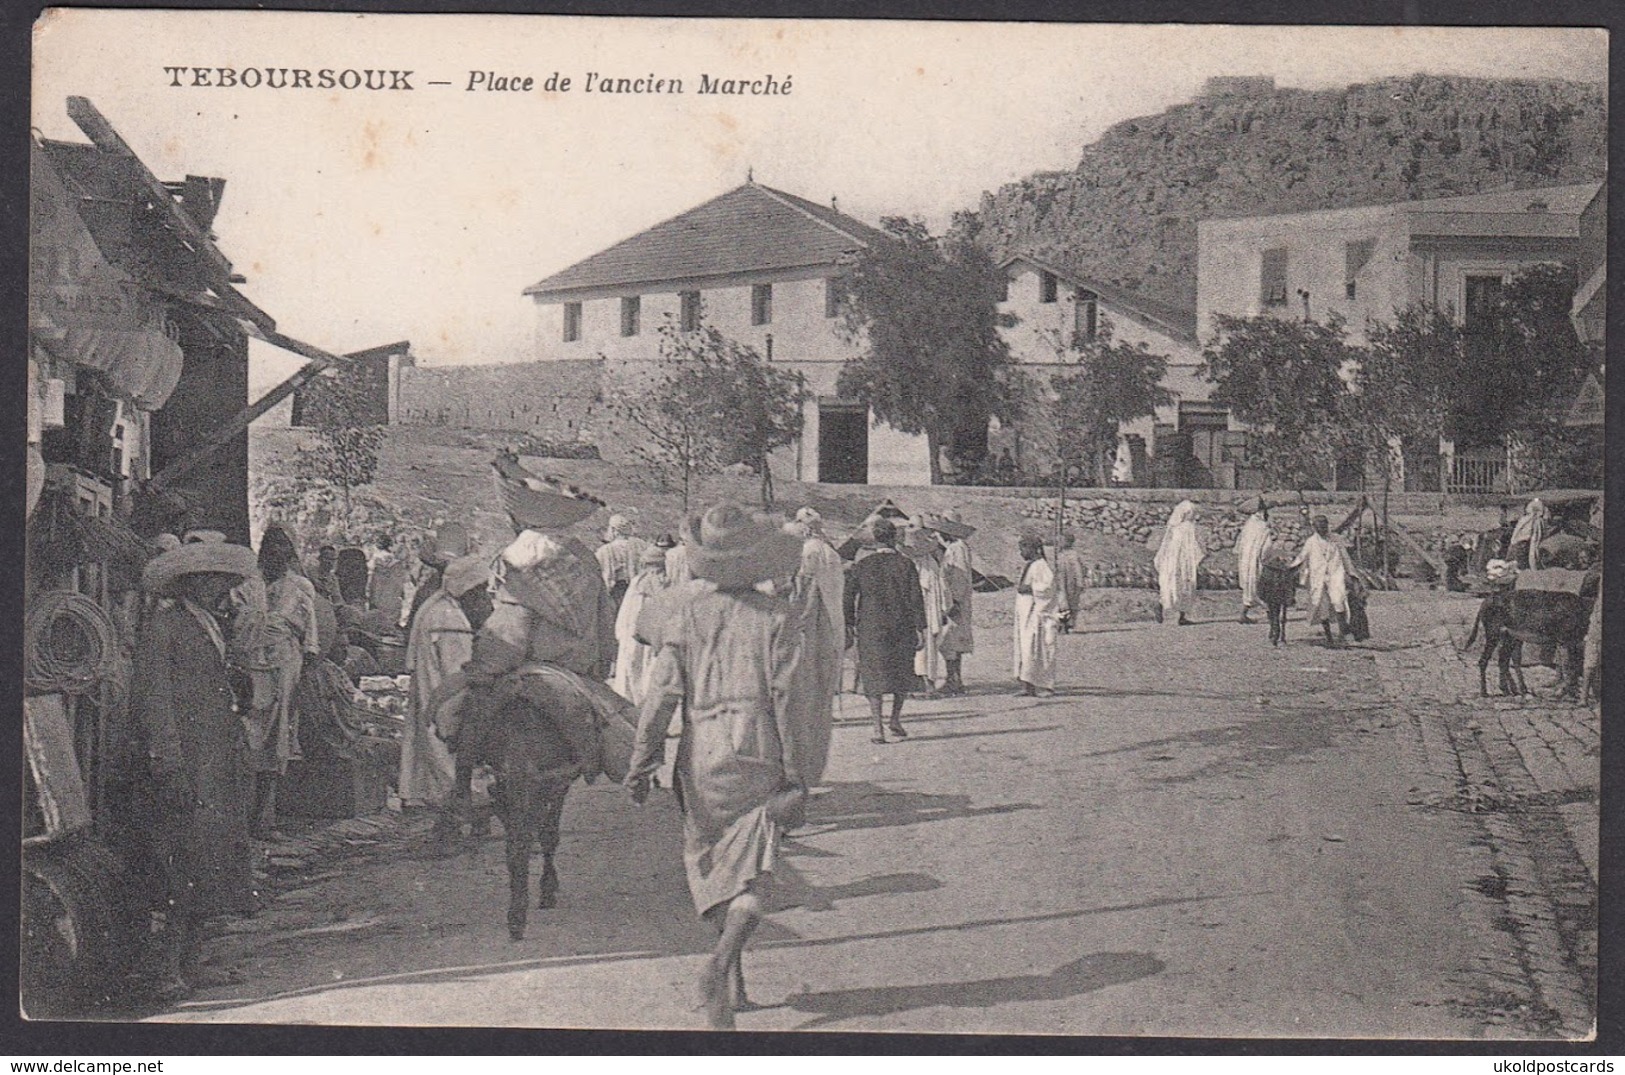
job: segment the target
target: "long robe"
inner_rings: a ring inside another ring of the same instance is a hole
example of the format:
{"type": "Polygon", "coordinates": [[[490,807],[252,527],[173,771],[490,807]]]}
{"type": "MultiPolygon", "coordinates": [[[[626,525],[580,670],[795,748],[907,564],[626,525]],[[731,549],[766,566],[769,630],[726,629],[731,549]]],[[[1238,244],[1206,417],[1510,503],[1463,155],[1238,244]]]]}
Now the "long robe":
{"type": "Polygon", "coordinates": [[[1018,592],[1015,599],[1014,632],[1014,674],[1016,679],[1039,688],[1049,689],[1054,687],[1059,630],[1059,615],[1067,606],[1052,569],[1047,561],[1041,558],[1030,562],[1023,574],[1022,583],[1033,592],[1026,594],[1018,592]]]}
{"type": "Polygon", "coordinates": [[[1190,501],[1182,501],[1171,514],[1154,561],[1157,570],[1161,604],[1166,613],[1187,613],[1196,593],[1198,567],[1205,554],[1194,523],[1195,507],[1190,501]]]}
{"type": "Polygon", "coordinates": [[[1520,568],[1535,570],[1540,566],[1540,550],[1550,512],[1539,498],[1533,498],[1527,504],[1524,513],[1517,522],[1508,543],[1508,557],[1520,568]]]}
{"type": "Polygon", "coordinates": [[[447,746],[430,724],[430,700],[447,676],[462,670],[472,657],[474,633],[469,620],[458,601],[442,588],[429,595],[414,617],[405,655],[406,666],[411,676],[408,703],[408,720],[401,746],[398,792],[402,801],[436,805],[443,803],[454,788],[455,762],[447,746]]]}
{"type": "Polygon", "coordinates": [[[952,659],[974,651],[973,608],[974,604],[973,565],[971,550],[963,539],[955,539],[946,547],[942,560],[942,568],[950,600],[951,619],[938,644],[944,656],[952,659]]]}
{"type": "Polygon", "coordinates": [[[807,730],[823,718],[809,692],[800,615],[787,600],[758,592],[697,589],[671,602],[671,621],[663,624],[634,745],[629,780],[654,774],[663,762],[667,728],[678,704],[686,709],[677,752],[675,778],[684,825],[684,862],[694,906],[701,915],[736,898],[774,871],[781,831],[767,808],[773,796],[793,786],[806,787],[820,779],[824,760],[809,755],[807,730]]]}
{"type": "Polygon", "coordinates": [[[851,569],[844,595],[844,621],[854,632],[861,689],[868,696],[911,693],[915,687],[914,657],[917,633],[926,629],[927,619],[919,575],[912,561],[893,548],[881,548],[857,561],[851,569]]]}
{"type": "Polygon", "coordinates": [[[322,642],[319,637],[314,586],[300,574],[291,570],[266,586],[267,610],[265,624],[277,690],[271,705],[256,708],[249,719],[249,740],[256,772],[286,772],[287,763],[302,756],[298,733],[298,709],[294,703],[306,655],[320,655],[322,642]]]}
{"type": "Polygon", "coordinates": [[[796,581],[794,593],[803,613],[812,647],[808,657],[815,662],[813,678],[832,715],[835,695],[839,693],[845,651],[844,628],[845,564],[830,543],[819,536],[809,536],[804,541],[801,564],[796,581]],[[818,603],[820,614],[813,616],[813,602],[818,603]]]}
{"type": "Polygon", "coordinates": [[[1060,588],[1065,596],[1067,609],[1075,611],[1079,608],[1082,591],[1086,588],[1087,580],[1086,571],[1080,554],[1075,549],[1067,548],[1058,553],[1056,557],[1055,571],[1060,588]]]}
{"type": "Polygon", "coordinates": [[[693,577],[689,567],[689,552],[687,544],[679,543],[666,551],[666,574],[669,585],[676,587],[682,586],[691,581],[693,577]]]}
{"type": "Polygon", "coordinates": [[[1312,624],[1333,621],[1335,613],[1349,614],[1346,553],[1340,541],[1333,538],[1323,538],[1317,533],[1309,536],[1291,567],[1303,566],[1306,570],[1307,600],[1312,624]]]}
{"type": "Polygon", "coordinates": [[[250,912],[253,906],[249,825],[253,782],[245,727],[236,711],[226,664],[223,634],[208,613],[187,601],[169,600],[156,606],[136,646],[128,739],[123,743],[122,788],[129,812],[117,811],[116,822],[138,852],[137,877],[151,882],[160,901],[168,899],[171,911],[199,917],[250,912]],[[190,801],[178,811],[155,793],[159,783],[177,773],[190,788],[190,801]]]}
{"type": "Polygon", "coordinates": [[[945,577],[940,563],[935,555],[928,553],[913,559],[918,573],[926,619],[923,647],[915,653],[914,666],[915,674],[923,678],[928,689],[934,689],[941,672],[940,640],[948,624],[948,616],[952,603],[945,577]]]}
{"type": "Polygon", "coordinates": [[[1235,546],[1239,584],[1241,589],[1244,612],[1259,604],[1257,589],[1260,570],[1271,540],[1268,523],[1260,512],[1250,514],[1239,533],[1235,546]]]}
{"type": "Polygon", "coordinates": [[[618,610],[615,623],[615,633],[617,644],[615,670],[610,682],[611,688],[635,705],[640,705],[644,696],[652,655],[650,647],[639,639],[637,627],[641,615],[648,602],[666,589],[666,580],[662,571],[646,570],[634,577],[618,610]]]}

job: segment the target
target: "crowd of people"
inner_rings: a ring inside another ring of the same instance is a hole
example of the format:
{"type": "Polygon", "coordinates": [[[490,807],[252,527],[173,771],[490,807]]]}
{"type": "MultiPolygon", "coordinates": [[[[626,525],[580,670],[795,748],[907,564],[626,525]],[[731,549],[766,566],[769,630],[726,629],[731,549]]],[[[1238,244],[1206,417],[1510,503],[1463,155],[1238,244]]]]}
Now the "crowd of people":
{"type": "MultiPolygon", "coordinates": [[[[175,997],[190,989],[200,920],[253,908],[251,837],[277,839],[277,789],[290,764],[321,750],[340,753],[356,740],[357,623],[404,630],[410,689],[396,784],[402,807],[432,809],[438,843],[450,852],[490,822],[472,809],[473,773],[499,759],[505,676],[546,667],[560,699],[552,709],[576,761],[556,778],[615,771],[603,730],[618,720],[629,728],[622,768],[633,799],[642,803],[662,771],[673,721],[680,722],[673,772],[684,820],[684,860],[696,911],[717,929],[717,947],[700,983],[712,1026],[727,1027],[745,998],[741,951],[763,914],[763,891],[784,834],[802,821],[807,791],[821,780],[849,650],[877,745],[907,739],[906,700],[966,694],[964,659],[975,650],[973,529],[954,514],[909,516],[886,502],[837,548],[812,506],[779,520],[724,503],[685,520],[680,532],[645,541],[628,515],[612,514],[593,549],[578,535],[604,503],[581,491],[498,464],[498,487],[517,536],[500,550],[481,551],[464,526],[448,523],[417,541],[382,542],[368,552],[322,545],[307,568],[295,535],[280,523],[267,527],[255,552],[207,532],[159,538],[142,580],[146,597],[122,779],[132,859],[157,912],[158,992],[175,997]]],[[[1078,610],[1087,575],[1070,534],[1051,561],[1039,536],[1025,535],[1014,593],[1013,675],[1019,695],[1045,697],[1055,693],[1059,639],[1078,610]]],[[[1320,516],[1290,565],[1306,572],[1312,620],[1348,633],[1359,573],[1320,516]]],[[[1186,625],[1204,552],[1194,503],[1175,506],[1158,547],[1159,618],[1186,625]]],[[[1263,501],[1254,503],[1237,541],[1243,622],[1251,622],[1261,564],[1279,555],[1263,501]]]]}

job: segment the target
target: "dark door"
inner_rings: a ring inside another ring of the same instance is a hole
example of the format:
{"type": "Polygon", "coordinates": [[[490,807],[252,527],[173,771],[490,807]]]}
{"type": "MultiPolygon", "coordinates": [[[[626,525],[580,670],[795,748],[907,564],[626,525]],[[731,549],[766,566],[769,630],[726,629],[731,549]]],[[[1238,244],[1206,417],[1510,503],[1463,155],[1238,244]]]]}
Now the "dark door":
{"type": "Polygon", "coordinates": [[[819,481],[827,483],[866,484],[868,460],[868,417],[866,408],[859,406],[819,406],[819,481]]]}

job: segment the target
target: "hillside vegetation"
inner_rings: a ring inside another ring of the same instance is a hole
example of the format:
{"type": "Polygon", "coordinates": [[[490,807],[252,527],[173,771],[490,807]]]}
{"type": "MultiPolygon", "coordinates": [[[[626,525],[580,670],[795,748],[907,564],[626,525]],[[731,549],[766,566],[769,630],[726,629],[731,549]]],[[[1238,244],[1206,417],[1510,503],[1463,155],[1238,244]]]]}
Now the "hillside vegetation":
{"type": "Polygon", "coordinates": [[[1203,219],[1332,208],[1597,180],[1606,172],[1606,87],[1571,82],[1472,79],[1418,75],[1329,90],[1278,89],[1251,95],[1207,98],[1118,124],[1084,150],[1074,171],[1039,173],[984,195],[979,208],[956,222],[998,258],[1023,251],[1062,260],[1105,281],[1189,308],[1194,305],[1197,222],[1203,219]]]}

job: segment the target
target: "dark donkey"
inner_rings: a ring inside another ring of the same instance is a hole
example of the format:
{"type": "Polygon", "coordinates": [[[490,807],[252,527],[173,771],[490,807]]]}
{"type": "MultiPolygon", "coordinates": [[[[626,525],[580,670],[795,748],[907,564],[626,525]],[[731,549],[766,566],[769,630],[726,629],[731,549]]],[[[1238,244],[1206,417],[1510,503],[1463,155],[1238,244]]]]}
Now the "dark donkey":
{"type": "Polygon", "coordinates": [[[472,683],[463,708],[467,727],[458,743],[473,763],[491,765],[498,779],[493,798],[504,829],[509,880],[508,931],[511,940],[522,940],[526,929],[531,853],[539,843],[543,861],[538,887],[538,909],[554,907],[560,885],[554,857],[558,849],[562,811],[569,788],[579,775],[599,772],[599,749],[593,703],[581,690],[571,688],[562,671],[533,665],[525,671],[506,675],[483,689],[472,683]]]}
{"type": "Polygon", "coordinates": [[[1498,657],[1499,683],[1501,694],[1529,694],[1522,672],[1522,650],[1525,643],[1557,647],[1560,697],[1573,697],[1577,694],[1590,609],[1598,588],[1595,574],[1585,580],[1580,594],[1539,590],[1512,590],[1487,596],[1481,603],[1464,649],[1471,649],[1481,627],[1486,640],[1478,662],[1481,696],[1487,696],[1487,667],[1492,658],[1498,657]]]}
{"type": "Polygon", "coordinates": [[[1272,646],[1285,644],[1287,609],[1294,603],[1297,580],[1297,569],[1290,566],[1292,560],[1289,556],[1277,553],[1267,557],[1261,565],[1258,583],[1258,595],[1266,606],[1270,628],[1269,639],[1272,646]]]}

